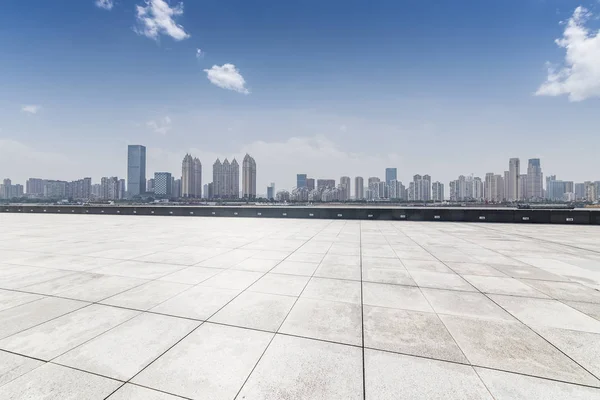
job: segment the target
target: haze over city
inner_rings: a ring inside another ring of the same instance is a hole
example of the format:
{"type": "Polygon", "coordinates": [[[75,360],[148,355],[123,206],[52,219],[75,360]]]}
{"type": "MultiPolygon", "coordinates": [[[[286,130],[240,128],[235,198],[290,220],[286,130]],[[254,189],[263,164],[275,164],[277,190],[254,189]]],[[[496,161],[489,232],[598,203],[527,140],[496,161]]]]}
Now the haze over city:
{"type": "Polygon", "coordinates": [[[600,37],[597,30],[600,7],[596,1],[536,0],[493,2],[470,1],[429,3],[388,1],[364,2],[305,2],[301,4],[270,1],[257,4],[241,1],[222,3],[162,1],[82,1],[66,3],[7,1],[0,16],[3,32],[0,49],[3,55],[0,101],[0,176],[22,183],[31,177],[72,180],[83,177],[126,176],[125,147],[129,144],[147,145],[147,170],[179,173],[183,154],[192,153],[205,164],[203,182],[211,182],[211,165],[217,157],[241,160],[249,152],[258,162],[257,186],[260,193],[272,181],[280,188],[294,188],[297,172],[318,178],[382,176],[385,167],[398,168],[398,179],[408,183],[414,174],[427,174],[445,184],[461,175],[483,176],[488,172],[503,173],[509,158],[542,158],[544,174],[575,182],[598,180],[597,160],[600,82],[600,37]]]}

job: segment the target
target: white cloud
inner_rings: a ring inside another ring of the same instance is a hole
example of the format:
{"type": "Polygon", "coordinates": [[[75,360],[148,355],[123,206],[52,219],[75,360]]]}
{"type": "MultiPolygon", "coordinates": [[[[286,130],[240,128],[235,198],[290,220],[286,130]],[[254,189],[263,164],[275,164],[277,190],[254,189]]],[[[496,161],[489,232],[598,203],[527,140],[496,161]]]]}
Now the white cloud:
{"type": "Polygon", "coordinates": [[[576,8],[573,15],[567,22],[562,38],[555,41],[559,47],[566,49],[566,54],[563,66],[557,68],[549,64],[547,80],[539,88],[535,94],[539,96],[551,96],[568,95],[570,101],[577,102],[593,97],[600,97],[600,31],[593,32],[585,26],[591,15],[586,8],[580,6],[576,8]]]}
{"type": "Polygon", "coordinates": [[[249,90],[245,87],[246,81],[233,64],[225,64],[222,66],[214,65],[209,69],[204,69],[210,82],[219,87],[224,89],[233,90],[245,94],[250,94],[249,90]]]}
{"type": "Polygon", "coordinates": [[[113,8],[114,4],[113,0],[96,0],[95,3],[96,6],[103,9],[107,10],[111,10],[113,8]]]}
{"type": "Polygon", "coordinates": [[[41,106],[37,105],[23,105],[21,109],[24,113],[25,112],[32,114],[36,114],[41,110],[41,106]]]}
{"type": "Polygon", "coordinates": [[[138,26],[134,28],[135,32],[139,34],[155,40],[161,35],[166,35],[178,41],[186,39],[191,36],[185,31],[182,25],[176,24],[174,18],[183,15],[183,2],[172,7],[164,0],[145,0],[146,6],[136,5],[136,18],[138,26]]]}
{"type": "Polygon", "coordinates": [[[196,58],[199,59],[203,58],[205,54],[205,52],[204,52],[199,48],[197,48],[196,51],[196,58]]]}
{"type": "Polygon", "coordinates": [[[172,122],[171,118],[168,116],[164,116],[166,117],[156,120],[151,120],[146,123],[146,126],[152,129],[154,132],[162,135],[166,135],[172,128],[171,122],[172,122]]]}

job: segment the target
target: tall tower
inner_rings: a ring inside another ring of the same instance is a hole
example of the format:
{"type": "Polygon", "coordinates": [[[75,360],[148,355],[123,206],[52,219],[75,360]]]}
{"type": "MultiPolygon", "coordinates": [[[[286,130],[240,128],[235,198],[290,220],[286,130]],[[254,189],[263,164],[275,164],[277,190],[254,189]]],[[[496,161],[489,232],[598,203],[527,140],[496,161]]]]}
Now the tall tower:
{"type": "Polygon", "coordinates": [[[519,190],[520,168],[520,162],[519,158],[511,158],[509,161],[508,182],[507,186],[508,192],[506,196],[508,201],[515,201],[519,200],[519,190]]]}
{"type": "Polygon", "coordinates": [[[340,179],[340,183],[341,187],[343,190],[343,194],[340,199],[340,200],[345,201],[350,199],[351,181],[350,177],[346,176],[342,176],[340,179]]]}
{"type": "Polygon", "coordinates": [[[229,191],[228,198],[238,199],[240,192],[239,188],[240,184],[239,169],[239,164],[234,157],[230,165],[229,176],[229,191]]]}
{"type": "Polygon", "coordinates": [[[527,199],[539,200],[543,199],[543,176],[540,159],[529,159],[528,163],[527,176],[527,199]]]}
{"type": "Polygon", "coordinates": [[[243,160],[242,185],[243,197],[249,199],[256,199],[256,164],[254,158],[247,154],[246,154],[243,160]]]}
{"type": "Polygon", "coordinates": [[[194,197],[194,187],[195,183],[194,176],[194,160],[190,154],[186,154],[183,160],[182,165],[181,191],[181,197],[194,197]]]}
{"type": "Polygon", "coordinates": [[[128,145],[128,152],[127,175],[127,190],[129,198],[140,195],[145,191],[146,185],[146,147],[141,145],[128,145]]]}
{"type": "Polygon", "coordinates": [[[213,183],[212,198],[220,198],[223,196],[224,188],[223,165],[218,157],[217,159],[213,164],[213,183]]]}
{"type": "Polygon", "coordinates": [[[397,168],[386,168],[385,172],[385,176],[386,184],[390,186],[390,182],[394,180],[397,180],[397,168]]]}
{"type": "Polygon", "coordinates": [[[198,158],[193,158],[193,169],[192,167],[193,174],[192,181],[193,179],[193,197],[198,198],[202,198],[202,164],[198,158]]]}
{"type": "Polygon", "coordinates": [[[363,200],[364,198],[364,180],[362,177],[358,176],[356,177],[355,178],[355,187],[354,196],[355,200],[363,200]]]}

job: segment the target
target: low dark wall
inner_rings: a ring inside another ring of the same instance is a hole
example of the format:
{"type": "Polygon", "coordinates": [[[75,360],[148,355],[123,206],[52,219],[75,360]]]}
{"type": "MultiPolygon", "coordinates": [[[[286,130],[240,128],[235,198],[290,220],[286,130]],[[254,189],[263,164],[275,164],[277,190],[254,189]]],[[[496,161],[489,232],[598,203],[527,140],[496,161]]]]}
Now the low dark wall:
{"type": "Polygon", "coordinates": [[[269,218],[339,219],[430,221],[473,222],[532,223],[573,224],[587,224],[600,225],[600,211],[586,210],[529,210],[478,208],[370,208],[366,207],[348,208],[325,207],[321,208],[305,207],[222,207],[200,206],[196,207],[164,206],[93,206],[45,205],[0,206],[0,213],[39,213],[62,214],[132,215],[185,216],[244,217],[269,218]]]}

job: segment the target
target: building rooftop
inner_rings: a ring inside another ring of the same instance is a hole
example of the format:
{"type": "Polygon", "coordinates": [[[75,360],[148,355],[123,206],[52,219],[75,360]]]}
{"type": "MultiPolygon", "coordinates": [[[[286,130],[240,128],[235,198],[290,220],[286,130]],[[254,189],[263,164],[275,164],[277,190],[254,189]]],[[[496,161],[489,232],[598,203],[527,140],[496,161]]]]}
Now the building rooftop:
{"type": "Polygon", "coordinates": [[[600,399],[600,226],[482,224],[393,221],[363,221],[21,214],[0,214],[0,399],[94,400],[259,399],[527,399],[600,399]]]}

